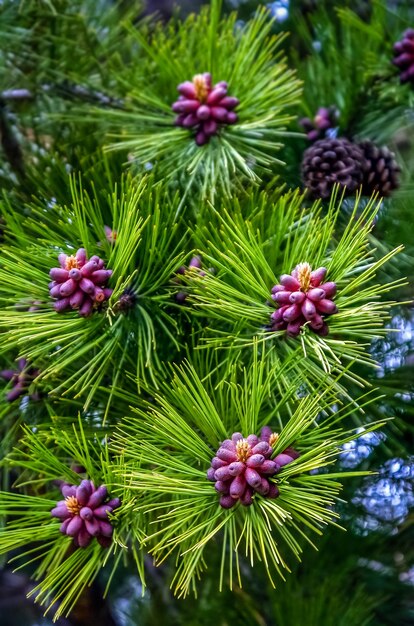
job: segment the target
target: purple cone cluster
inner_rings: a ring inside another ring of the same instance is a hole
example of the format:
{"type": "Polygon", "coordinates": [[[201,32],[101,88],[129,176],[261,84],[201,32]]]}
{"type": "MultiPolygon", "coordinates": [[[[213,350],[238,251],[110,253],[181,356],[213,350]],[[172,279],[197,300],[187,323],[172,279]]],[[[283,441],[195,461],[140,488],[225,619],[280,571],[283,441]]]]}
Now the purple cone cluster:
{"type": "Polygon", "coordinates": [[[261,431],[260,437],[252,434],[245,439],[241,433],[234,433],[231,438],[223,441],[215,456],[207,473],[208,480],[214,482],[216,491],[220,494],[220,505],[226,509],[233,507],[239,500],[243,506],[250,506],[253,502],[253,495],[257,493],[268,498],[277,498],[279,494],[278,486],[269,480],[273,476],[278,473],[283,466],[298,458],[299,454],[290,447],[272,459],[273,447],[278,438],[277,433],[273,433],[270,427],[266,426],[261,431]]]}
{"type": "MultiPolygon", "coordinates": [[[[0,377],[4,380],[12,383],[12,389],[6,393],[6,398],[8,402],[12,402],[20,397],[25,395],[34,379],[41,373],[36,369],[30,366],[25,358],[22,358],[17,361],[17,369],[8,369],[0,371],[0,377]]],[[[35,392],[29,395],[32,400],[39,400],[39,394],[35,392]]]]}
{"type": "Polygon", "coordinates": [[[400,79],[401,83],[414,82],[414,29],[409,28],[405,31],[401,40],[395,43],[394,48],[395,55],[392,63],[400,69],[400,79]]]}
{"type": "Polygon", "coordinates": [[[271,314],[271,323],[270,330],[275,331],[286,330],[289,337],[295,337],[299,335],[302,326],[306,324],[316,333],[323,336],[328,335],[329,329],[324,318],[337,312],[337,306],[332,300],[336,293],[336,284],[332,282],[323,282],[327,272],[326,268],[321,267],[313,271],[308,263],[300,263],[290,275],[282,275],[279,283],[272,288],[272,299],[279,305],[278,309],[271,314]]]}
{"type": "Polygon", "coordinates": [[[64,482],[61,486],[61,491],[65,499],[58,502],[56,507],[51,512],[51,516],[58,518],[62,523],[59,529],[62,533],[72,537],[75,545],[82,548],[88,547],[94,536],[103,547],[110,547],[113,528],[108,517],[120,504],[120,500],[116,498],[108,500],[107,486],[102,485],[96,488],[91,480],[83,480],[79,486],[71,485],[64,482]]]}
{"type": "Polygon", "coordinates": [[[183,128],[194,129],[196,133],[195,138],[197,145],[201,146],[209,142],[210,138],[218,133],[220,127],[237,123],[238,117],[234,110],[239,104],[239,99],[227,95],[228,86],[226,82],[221,81],[213,86],[210,73],[194,75],[192,82],[186,81],[178,86],[179,98],[172,106],[172,110],[177,114],[175,124],[183,128]]]}
{"type": "Polygon", "coordinates": [[[113,290],[106,287],[107,282],[112,274],[112,270],[105,269],[103,260],[95,255],[88,260],[85,249],[81,248],[73,255],[60,254],[58,258],[60,267],[50,269],[50,276],[53,280],[49,285],[51,297],[55,299],[54,308],[59,313],[72,309],[78,310],[80,315],[84,317],[89,316],[94,309],[110,298],[113,290]]]}
{"type": "MultiPolygon", "coordinates": [[[[178,269],[176,282],[180,284],[182,282],[179,277],[186,275],[188,276],[191,271],[197,272],[197,275],[202,277],[207,274],[201,269],[202,265],[201,256],[194,256],[190,261],[188,267],[182,266],[178,269]]],[[[181,290],[175,296],[176,300],[179,304],[183,304],[186,299],[188,294],[185,290],[181,290]]]]}
{"type": "Polygon", "coordinates": [[[323,138],[329,134],[328,131],[335,129],[338,123],[339,113],[337,109],[333,106],[328,107],[323,107],[319,108],[313,120],[309,118],[302,118],[299,123],[305,131],[309,140],[313,142],[323,138]]]}

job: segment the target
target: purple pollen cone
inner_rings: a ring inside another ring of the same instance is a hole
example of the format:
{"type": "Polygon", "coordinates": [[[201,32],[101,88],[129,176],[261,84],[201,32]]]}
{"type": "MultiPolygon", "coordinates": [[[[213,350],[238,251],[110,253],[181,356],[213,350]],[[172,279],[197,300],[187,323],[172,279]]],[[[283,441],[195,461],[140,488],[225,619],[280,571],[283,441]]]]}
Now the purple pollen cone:
{"type": "Polygon", "coordinates": [[[109,547],[113,528],[108,516],[121,504],[118,498],[108,500],[107,486],[103,485],[96,488],[91,480],[83,480],[78,486],[62,483],[60,489],[65,499],[58,502],[56,507],[51,511],[51,515],[61,521],[60,531],[68,536],[72,536],[75,546],[83,548],[87,547],[94,537],[104,547],[109,547]]]}
{"type": "Polygon", "coordinates": [[[339,114],[338,110],[333,106],[328,107],[320,107],[312,120],[309,118],[302,118],[299,122],[306,133],[308,139],[313,142],[326,137],[328,131],[338,127],[339,114]]]}
{"type": "Polygon", "coordinates": [[[222,81],[213,86],[210,73],[194,75],[192,82],[187,81],[179,85],[177,89],[180,95],[177,101],[173,103],[172,110],[177,114],[175,125],[180,127],[194,129],[196,145],[201,146],[207,144],[212,136],[216,135],[222,127],[234,124],[238,121],[238,117],[234,110],[239,104],[239,99],[227,95],[228,85],[222,81]]]}
{"type": "Polygon", "coordinates": [[[54,306],[56,312],[61,313],[67,310],[78,310],[80,316],[86,317],[91,314],[94,309],[110,298],[112,294],[112,289],[107,288],[107,283],[112,274],[112,270],[105,269],[103,260],[95,255],[88,260],[85,249],[81,248],[73,255],[60,254],[58,258],[61,267],[50,269],[50,276],[53,282],[49,283],[50,296],[55,299],[54,306]]]}
{"type": "Polygon", "coordinates": [[[410,28],[404,32],[402,39],[394,44],[394,53],[393,64],[400,70],[400,82],[405,83],[409,82],[414,83],[414,29],[410,28]]]}
{"type": "Polygon", "coordinates": [[[245,439],[241,433],[234,433],[231,438],[223,441],[211,463],[211,467],[207,470],[207,479],[215,483],[214,486],[220,497],[219,501],[222,508],[229,509],[239,500],[243,506],[250,506],[253,502],[253,497],[256,492],[266,498],[276,498],[280,494],[277,486],[268,480],[280,471],[281,467],[296,459],[299,455],[294,449],[288,448],[271,460],[273,448],[278,439],[278,435],[267,425],[261,431],[260,437],[252,434],[245,439]]]}
{"type": "Polygon", "coordinates": [[[301,263],[294,269],[290,275],[281,275],[280,283],[272,288],[271,299],[280,307],[271,313],[271,325],[267,328],[271,331],[285,331],[289,337],[297,337],[300,333],[303,326],[307,324],[312,331],[322,336],[327,336],[329,329],[324,317],[339,312],[333,300],[336,294],[336,284],[332,281],[324,282],[327,271],[323,266],[313,271],[309,263],[301,263]]]}

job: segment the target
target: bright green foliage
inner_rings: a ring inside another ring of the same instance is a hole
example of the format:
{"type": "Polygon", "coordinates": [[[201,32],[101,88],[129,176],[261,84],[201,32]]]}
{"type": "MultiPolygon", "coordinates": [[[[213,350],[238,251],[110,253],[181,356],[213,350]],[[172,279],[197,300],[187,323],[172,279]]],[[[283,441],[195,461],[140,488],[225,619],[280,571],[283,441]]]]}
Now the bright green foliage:
{"type": "Polygon", "coordinates": [[[326,212],[318,202],[306,210],[301,195],[289,193],[274,202],[267,203],[265,195],[257,197],[251,218],[245,219],[243,210],[236,204],[232,208],[227,202],[224,209],[212,211],[210,221],[199,234],[198,245],[204,256],[206,266],[211,265],[217,271],[197,279],[191,278],[191,297],[196,313],[210,318],[207,343],[216,347],[249,346],[254,336],[275,347],[277,352],[286,356],[296,353],[297,364],[303,379],[315,384],[325,372],[340,371],[353,361],[374,365],[371,357],[366,354],[367,341],[385,334],[384,321],[388,319],[391,302],[381,301],[382,295],[402,285],[404,281],[400,279],[384,285],[375,281],[378,270],[402,248],[393,250],[378,258],[369,238],[380,204],[373,199],[365,205],[357,198],[349,214],[347,226],[339,231],[338,218],[343,210],[340,197],[334,195],[326,212]],[[315,269],[322,266],[328,268],[327,279],[337,283],[338,289],[335,300],[340,311],[328,319],[330,334],[322,339],[305,326],[300,338],[286,339],[285,331],[269,332],[270,314],[276,308],[269,303],[272,287],[279,282],[280,274],[289,274],[299,264],[307,261],[315,269]]]}
{"type": "Polygon", "coordinates": [[[18,485],[28,493],[0,493],[0,512],[10,520],[6,527],[1,529],[0,542],[1,554],[20,548],[24,550],[12,560],[20,567],[27,564],[35,565],[34,579],[40,581],[30,594],[47,609],[59,598],[60,604],[55,614],[55,619],[70,612],[85,587],[91,584],[103,567],[108,566],[112,572],[109,583],[118,565],[122,564],[130,538],[134,537],[130,552],[139,572],[143,575],[142,555],[136,542],[140,535],[140,517],[131,512],[132,499],[116,486],[115,468],[108,451],[106,438],[98,442],[99,432],[85,431],[80,421],[78,426],[63,431],[60,426],[46,430],[37,435],[26,427],[21,449],[10,455],[8,462],[10,466],[22,469],[18,485]],[[116,522],[112,545],[106,551],[95,540],[85,549],[72,549],[72,538],[59,532],[60,522],[49,513],[63,497],[55,485],[57,479],[76,485],[80,483],[80,475],[68,466],[68,460],[85,470],[84,475],[94,481],[95,485],[106,484],[109,494],[121,497],[121,507],[112,513],[116,522]],[[30,545],[33,539],[37,542],[34,548],[30,545]]]}
{"type": "Polygon", "coordinates": [[[204,552],[212,540],[219,540],[222,545],[220,589],[226,579],[233,585],[233,578],[241,584],[240,559],[246,558],[252,566],[257,560],[263,563],[272,581],[275,573],[284,578],[283,569],[289,569],[290,551],[298,558],[301,552],[300,537],[311,541],[307,529],[319,535],[325,525],[334,522],[337,516],[331,507],[340,492],[339,473],[323,471],[339,456],[341,443],[356,437],[354,430],[348,432],[341,430],[340,424],[354,408],[352,403],[332,412],[332,389],[325,384],[322,391],[295,402],[283,395],[275,397],[272,391],[280,385],[283,367],[277,366],[270,373],[265,371],[267,354],[258,359],[256,345],[252,366],[242,371],[235,365],[218,386],[213,385],[205,367],[200,376],[189,364],[184,364],[156,398],[156,407],[149,403],[146,411],[137,408],[134,416],[126,419],[115,436],[115,450],[121,450],[127,464],[119,470],[132,492],[140,496],[136,503],[136,511],[156,516],[154,527],[148,526],[146,544],[159,563],[173,553],[177,563],[177,571],[173,580],[174,589],[181,597],[196,589],[196,580],[207,566],[208,559],[204,552]],[[238,431],[244,435],[257,434],[264,425],[270,425],[280,433],[274,448],[275,456],[291,445],[301,453],[299,459],[283,468],[276,480],[281,496],[274,501],[257,495],[251,508],[239,505],[227,512],[218,505],[218,496],[212,484],[206,480],[206,471],[221,441],[238,431]],[[327,413],[323,422],[317,424],[321,410],[327,413]]]}
{"type": "Polygon", "coordinates": [[[7,201],[3,204],[4,215],[8,228],[6,232],[7,245],[3,249],[0,296],[3,308],[1,326],[10,332],[3,335],[3,348],[11,349],[27,358],[42,370],[38,380],[50,381],[53,393],[71,392],[72,397],[85,396],[87,406],[110,371],[113,378],[111,387],[120,384],[119,375],[126,368],[140,379],[153,378],[153,367],[160,367],[156,342],[177,348],[175,321],[166,310],[171,298],[169,282],[182,257],[184,229],[178,233],[178,223],[173,220],[177,199],[170,200],[151,188],[151,180],[144,178],[139,182],[127,178],[113,189],[97,190],[90,194],[82,190],[82,181],[71,180],[72,201],[70,206],[56,205],[53,200],[48,205],[42,200],[29,205],[30,218],[17,213],[7,201]],[[84,246],[89,257],[98,253],[105,261],[106,267],[113,270],[111,281],[114,291],[106,309],[94,313],[90,319],[81,318],[75,310],[59,315],[53,310],[48,290],[49,269],[58,266],[57,257],[60,252],[71,253],[84,246]],[[119,308],[119,300],[126,288],[132,289],[138,302],[131,312],[123,313],[119,308]],[[117,233],[115,246],[106,239],[104,228],[107,223],[117,233]],[[35,304],[36,311],[29,310],[35,304]]]}
{"type": "Polygon", "coordinates": [[[196,15],[177,15],[168,23],[140,16],[140,6],[120,0],[6,0],[0,3],[0,318],[0,369],[11,370],[22,356],[40,373],[15,401],[5,400],[19,379],[0,381],[0,450],[2,471],[0,553],[37,580],[31,595],[56,618],[70,614],[88,586],[98,581],[106,593],[117,593],[128,576],[137,589],[151,588],[128,624],[286,626],[406,626],[413,621],[406,581],[413,546],[409,507],[412,400],[412,306],[411,274],[413,263],[411,186],[414,152],[411,140],[413,86],[399,84],[398,71],[392,64],[393,44],[414,19],[409,1],[391,12],[384,2],[291,1],[289,22],[280,23],[261,2],[245,2],[238,13],[226,13],[231,3],[213,0],[196,15]],[[388,199],[342,196],[338,188],[327,202],[310,202],[301,187],[301,159],[309,144],[297,119],[334,104],[339,110],[338,136],[388,142],[403,169],[401,189],[388,199]],[[236,432],[256,434],[267,424],[279,434],[274,455],[292,446],[300,455],[273,477],[281,495],[273,500],[255,493],[252,506],[224,509],[206,472],[221,442],[236,432]],[[328,317],[329,335],[322,338],[305,325],[297,339],[269,330],[272,287],[301,262],[328,268],[327,280],[336,282],[338,312],[328,317]],[[49,512],[61,498],[58,480],[78,484],[86,476],[123,501],[112,517],[114,541],[107,551],[94,541],[85,549],[76,549],[49,512]],[[108,286],[114,290],[107,304],[85,319],[75,311],[56,314],[49,294],[50,268],[58,266],[58,255],[82,248],[101,257],[113,273],[108,286]],[[224,127],[205,146],[197,147],[192,132],[175,126],[171,105],[178,98],[177,85],[204,71],[229,85],[229,95],[239,98],[238,123],[224,127]],[[407,506],[394,518],[386,491],[393,480],[405,493],[407,506]],[[135,296],[128,312],[119,304],[126,290],[135,296]],[[189,267],[195,254],[200,257],[201,268],[189,267]],[[175,600],[193,594],[190,603],[175,600]],[[114,232],[107,240],[105,225],[114,232]]]}
{"type": "Polygon", "coordinates": [[[303,21],[299,30],[312,56],[302,60],[293,52],[299,65],[299,74],[304,82],[303,113],[312,118],[320,106],[335,105],[340,114],[339,125],[341,132],[351,136],[356,135],[369,136],[379,141],[388,141],[404,121],[406,106],[412,106],[412,91],[406,86],[399,86],[397,69],[391,64],[393,45],[410,25],[409,17],[403,7],[398,12],[387,9],[383,2],[374,1],[369,22],[342,5],[336,7],[338,20],[332,20],[331,14],[323,7],[312,16],[310,24],[303,21]],[[330,72],[331,67],[341,68],[340,72],[330,72]],[[372,122],[371,134],[366,126],[372,122]]]}
{"type": "Polygon", "coordinates": [[[274,154],[281,148],[287,125],[291,119],[288,108],[297,103],[300,93],[300,83],[288,68],[278,49],[284,37],[270,35],[272,23],[268,13],[262,9],[248,24],[241,26],[236,23],[236,14],[220,19],[220,1],[214,1],[210,9],[204,9],[199,16],[190,16],[184,23],[172,21],[166,29],[159,26],[149,35],[130,26],[126,33],[131,47],[140,51],[119,78],[125,99],[122,107],[115,109],[108,108],[77,113],[79,121],[97,118],[111,137],[118,134],[118,141],[112,143],[111,149],[125,149],[141,171],[150,162],[159,178],[178,180],[186,192],[194,193],[199,187],[204,197],[213,197],[218,193],[230,194],[234,185],[238,187],[246,181],[260,182],[260,174],[281,163],[274,154]],[[174,127],[175,114],[171,110],[171,105],[177,98],[177,85],[202,72],[211,72],[214,83],[224,79],[229,85],[229,93],[241,100],[237,111],[240,121],[232,127],[228,127],[201,149],[196,144],[190,131],[174,127]]]}

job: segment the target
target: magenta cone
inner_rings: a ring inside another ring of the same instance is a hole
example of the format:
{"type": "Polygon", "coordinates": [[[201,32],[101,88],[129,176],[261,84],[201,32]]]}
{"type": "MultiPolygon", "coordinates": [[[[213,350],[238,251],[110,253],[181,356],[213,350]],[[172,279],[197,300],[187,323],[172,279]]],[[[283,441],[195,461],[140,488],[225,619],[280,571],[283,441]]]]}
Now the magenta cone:
{"type": "Polygon", "coordinates": [[[199,106],[198,103],[194,103],[196,104],[196,108],[198,107],[197,113],[196,114],[198,119],[204,121],[209,119],[211,115],[211,110],[209,106],[205,105],[199,106]]]}
{"type": "Polygon", "coordinates": [[[59,529],[61,533],[66,534],[67,528],[72,519],[70,516],[69,518],[65,519],[62,524],[61,524],[59,529]]]}
{"type": "Polygon", "coordinates": [[[92,519],[84,521],[86,528],[90,535],[95,536],[97,536],[100,532],[100,525],[98,520],[93,517],[92,519]]]}
{"type": "Polygon", "coordinates": [[[235,123],[238,115],[233,111],[239,104],[238,99],[227,95],[228,87],[226,81],[221,81],[213,86],[210,74],[205,73],[194,77],[192,82],[186,81],[180,84],[177,89],[180,94],[177,101],[172,104],[172,109],[177,115],[175,122],[176,127],[195,129],[195,141],[198,146],[202,146],[209,142],[210,137],[218,134],[222,128],[235,123]]]}
{"type": "Polygon", "coordinates": [[[216,454],[218,458],[219,458],[227,463],[232,463],[238,460],[237,457],[236,453],[229,450],[225,448],[219,448],[219,449],[216,454]]]}
{"type": "Polygon", "coordinates": [[[85,249],[80,248],[74,255],[59,254],[60,268],[53,268],[49,271],[53,281],[49,286],[51,297],[55,299],[54,306],[55,310],[60,313],[68,309],[78,310],[80,315],[85,317],[91,314],[95,306],[97,308],[112,295],[112,290],[105,286],[113,271],[104,269],[104,261],[94,254],[88,261],[85,249]]]}
{"type": "Polygon", "coordinates": [[[86,251],[84,248],[80,248],[76,253],[76,258],[80,265],[84,265],[86,262],[87,257],[86,255],[86,251]]]}
{"type": "Polygon", "coordinates": [[[63,283],[54,283],[52,287],[50,287],[50,296],[53,298],[59,298],[61,294],[60,290],[63,283]]]}
{"type": "Polygon", "coordinates": [[[68,525],[66,530],[66,534],[72,536],[76,535],[83,526],[83,520],[78,516],[74,516],[71,520],[68,525]]]}
{"type": "Polygon", "coordinates": [[[273,286],[271,297],[280,307],[271,313],[271,323],[268,330],[275,331],[286,330],[287,335],[296,338],[304,327],[320,335],[325,333],[326,323],[325,316],[337,313],[336,305],[329,299],[336,295],[336,284],[331,281],[326,283],[322,283],[327,273],[327,268],[321,267],[312,271],[309,263],[301,263],[292,271],[291,275],[285,274],[281,276],[281,284],[273,286]]]}
{"type": "Polygon", "coordinates": [[[324,323],[323,318],[318,314],[316,314],[312,319],[310,322],[310,327],[315,330],[317,330],[323,327],[324,323]]]}
{"type": "Polygon", "coordinates": [[[254,490],[248,486],[245,491],[243,495],[241,496],[240,501],[241,502],[243,506],[251,506],[253,502],[253,498],[254,490]]]}
{"type": "Polygon", "coordinates": [[[99,534],[103,535],[105,537],[111,537],[113,533],[113,528],[111,524],[105,521],[99,521],[99,534]]]}
{"type": "Polygon", "coordinates": [[[327,314],[333,314],[333,313],[337,312],[337,308],[335,304],[332,300],[325,299],[321,299],[316,305],[319,312],[327,314]]]}
{"type": "Polygon", "coordinates": [[[84,548],[86,548],[90,543],[92,539],[92,537],[85,528],[81,528],[76,537],[79,547],[84,548]]]}
{"type": "Polygon", "coordinates": [[[219,457],[214,457],[212,461],[212,467],[215,469],[228,465],[228,462],[218,458],[219,457]]]}
{"type": "Polygon", "coordinates": [[[226,509],[230,509],[231,508],[235,505],[236,501],[235,499],[228,495],[225,495],[221,496],[220,501],[219,501],[222,508],[226,509]]]}
{"type": "Polygon", "coordinates": [[[230,481],[216,481],[214,486],[217,492],[224,494],[228,494],[230,489],[230,481]]]}
{"type": "Polygon", "coordinates": [[[311,283],[313,287],[318,287],[325,277],[327,272],[327,268],[321,267],[311,272],[311,283]]]}
{"type": "Polygon", "coordinates": [[[69,308],[70,307],[70,303],[69,298],[62,298],[62,299],[55,302],[54,303],[54,308],[56,312],[60,313],[69,308]]]}
{"type": "Polygon", "coordinates": [[[89,498],[92,492],[92,489],[91,484],[89,480],[83,480],[79,486],[76,490],[76,497],[80,504],[84,506],[88,503],[89,498]]]}
{"type": "Polygon", "coordinates": [[[110,503],[105,504],[98,507],[93,511],[94,516],[98,518],[103,520],[107,520],[108,518],[108,513],[112,512],[113,508],[116,508],[110,505],[110,503]]]}
{"type": "Polygon", "coordinates": [[[69,277],[69,273],[66,269],[58,268],[52,268],[49,273],[50,277],[55,281],[61,283],[65,282],[69,277]]]}
{"type": "Polygon", "coordinates": [[[231,438],[223,441],[219,450],[224,450],[236,455],[237,461],[229,461],[221,460],[224,465],[216,469],[212,466],[220,459],[213,457],[211,467],[207,474],[207,479],[214,474],[215,484],[215,490],[221,494],[220,504],[224,509],[230,506],[229,496],[235,501],[240,500],[244,506],[252,506],[254,491],[262,497],[277,497],[278,491],[274,483],[270,483],[268,479],[278,473],[282,465],[287,464],[297,458],[298,453],[292,449],[287,449],[278,455],[275,460],[271,459],[273,452],[273,446],[278,439],[277,434],[272,432],[271,427],[263,427],[260,434],[260,440],[256,434],[249,435],[245,439],[241,433],[234,433],[231,438]]]}
{"type": "Polygon", "coordinates": [[[254,469],[249,467],[247,467],[245,473],[245,478],[247,482],[251,487],[255,488],[259,485],[261,481],[261,477],[259,473],[254,469]]]}
{"type": "Polygon", "coordinates": [[[242,475],[238,475],[238,476],[234,478],[230,486],[230,496],[236,499],[240,498],[243,494],[246,488],[246,478],[242,475]]]}
{"type": "Polygon", "coordinates": [[[269,488],[269,493],[268,491],[267,497],[273,499],[278,497],[279,495],[279,490],[277,486],[274,483],[270,483],[269,488]]]}
{"type": "Polygon", "coordinates": [[[289,292],[295,292],[299,290],[300,290],[300,284],[297,280],[297,279],[290,275],[286,274],[285,274],[281,276],[280,281],[281,285],[286,288],[289,292]]]}
{"type": "Polygon", "coordinates": [[[290,304],[290,298],[291,292],[287,291],[277,291],[279,292],[275,293],[273,299],[280,304],[286,304],[286,305],[290,304]]]}
{"type": "Polygon", "coordinates": [[[268,481],[266,478],[262,477],[261,480],[260,485],[256,487],[256,491],[260,494],[265,496],[266,495],[268,494],[270,486],[268,481]]]}
{"type": "Polygon", "coordinates": [[[292,457],[286,454],[282,453],[281,453],[274,458],[275,462],[281,467],[285,466],[293,461],[292,457]]]}
{"type": "Polygon", "coordinates": [[[177,89],[178,89],[179,93],[188,98],[196,98],[196,94],[194,86],[192,82],[188,81],[185,82],[180,84],[177,89]]]}
{"type": "Polygon", "coordinates": [[[310,289],[306,295],[306,297],[315,302],[319,301],[324,298],[326,294],[324,290],[320,288],[312,288],[314,289],[310,289]]]}
{"type": "Polygon", "coordinates": [[[245,471],[245,464],[239,461],[235,461],[237,462],[233,462],[228,465],[228,470],[232,476],[236,476],[240,474],[245,471]]]}
{"type": "Polygon", "coordinates": [[[69,302],[72,309],[76,309],[80,307],[85,299],[85,295],[81,290],[77,290],[70,298],[69,302]]]}
{"type": "Polygon", "coordinates": [[[226,466],[215,470],[215,475],[214,473],[215,480],[224,481],[229,480],[234,477],[233,476],[229,470],[229,468],[227,464],[226,466]]]}
{"type": "MultiPolygon", "coordinates": [[[[76,494],[76,487],[72,485],[64,484],[61,488],[62,495],[66,498],[66,497],[75,496],[76,494]]],[[[62,500],[63,504],[65,504],[64,500],[63,502],[62,500]]]]}
{"type": "Polygon", "coordinates": [[[302,292],[298,291],[295,291],[290,294],[289,298],[289,302],[293,304],[302,304],[307,296],[302,292]]]}
{"type": "Polygon", "coordinates": [[[71,296],[77,288],[77,284],[73,279],[69,278],[69,279],[60,285],[60,295],[64,297],[71,296]]]}
{"type": "Polygon", "coordinates": [[[253,454],[252,456],[247,459],[246,463],[247,467],[256,468],[260,466],[262,466],[265,461],[265,457],[261,454],[253,454]]]}
{"type": "Polygon", "coordinates": [[[84,520],[90,520],[93,518],[94,514],[94,512],[88,507],[83,507],[80,511],[80,517],[84,520]]]}
{"type": "Polygon", "coordinates": [[[96,508],[97,506],[101,505],[107,496],[107,490],[106,486],[102,485],[95,490],[93,492],[90,496],[87,502],[87,505],[92,508],[96,508]]]}
{"type": "Polygon", "coordinates": [[[301,306],[298,304],[293,304],[286,309],[283,314],[283,320],[287,322],[292,322],[296,320],[301,314],[301,306]]]}
{"type": "Polygon", "coordinates": [[[215,469],[212,467],[210,467],[207,472],[207,479],[211,481],[215,481],[215,469]]]}
{"type": "Polygon", "coordinates": [[[272,452],[272,447],[267,443],[269,442],[261,441],[255,446],[254,446],[252,450],[253,454],[262,454],[266,456],[272,452]]]}
{"type": "Polygon", "coordinates": [[[110,543],[99,541],[100,538],[106,538],[112,535],[112,524],[108,516],[121,504],[118,498],[104,502],[107,498],[107,487],[102,485],[96,489],[92,481],[84,479],[78,487],[62,483],[61,490],[66,499],[58,502],[56,507],[51,511],[51,515],[63,521],[60,527],[61,532],[73,537],[74,545],[78,547],[86,547],[95,536],[102,545],[108,547],[110,543]]]}
{"type": "Polygon", "coordinates": [[[280,466],[274,461],[270,460],[265,460],[261,466],[260,469],[260,473],[266,475],[274,475],[278,470],[280,466]]]}
{"type": "Polygon", "coordinates": [[[82,305],[79,309],[79,314],[84,317],[85,317],[89,316],[92,312],[93,308],[93,301],[88,297],[87,296],[82,305]]]}

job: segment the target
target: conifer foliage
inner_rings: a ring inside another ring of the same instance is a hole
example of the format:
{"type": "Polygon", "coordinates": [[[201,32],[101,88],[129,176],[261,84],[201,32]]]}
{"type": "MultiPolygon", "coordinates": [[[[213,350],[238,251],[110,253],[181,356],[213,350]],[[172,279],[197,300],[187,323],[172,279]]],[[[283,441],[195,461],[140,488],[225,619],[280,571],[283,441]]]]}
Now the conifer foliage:
{"type": "MultiPolygon", "coordinates": [[[[107,598],[130,576],[144,593],[138,608],[158,597],[153,585],[170,588],[178,623],[185,623],[188,599],[179,605],[173,599],[200,595],[200,625],[226,610],[233,623],[294,625],[307,619],[316,626],[375,624],[372,611],[390,596],[369,588],[373,532],[383,536],[374,562],[385,565],[388,552],[402,553],[403,531],[395,525],[389,535],[371,520],[375,490],[384,495],[384,467],[410,467],[405,437],[411,434],[406,401],[410,348],[402,348],[397,330],[409,328],[412,292],[404,272],[412,267],[414,249],[406,239],[405,202],[411,191],[412,149],[400,138],[411,121],[405,112],[413,105],[413,23],[410,7],[389,13],[386,2],[376,1],[368,13],[355,1],[333,12],[331,3],[241,3],[238,12],[215,0],[194,13],[176,12],[168,22],[121,1],[63,0],[16,2],[0,2],[0,183],[0,444],[2,473],[0,551],[9,567],[26,570],[34,581],[29,594],[55,620],[70,616],[97,582],[107,598]],[[368,587],[358,578],[354,605],[326,602],[326,594],[349,593],[343,577],[363,571],[368,587]],[[341,568],[330,556],[329,540],[340,528],[354,558],[341,568]],[[330,582],[315,590],[326,566],[330,582]],[[316,592],[306,605],[306,579],[316,592]],[[383,237],[401,219],[399,234],[383,237]]],[[[403,593],[402,571],[393,578],[395,593],[403,593]]]]}

